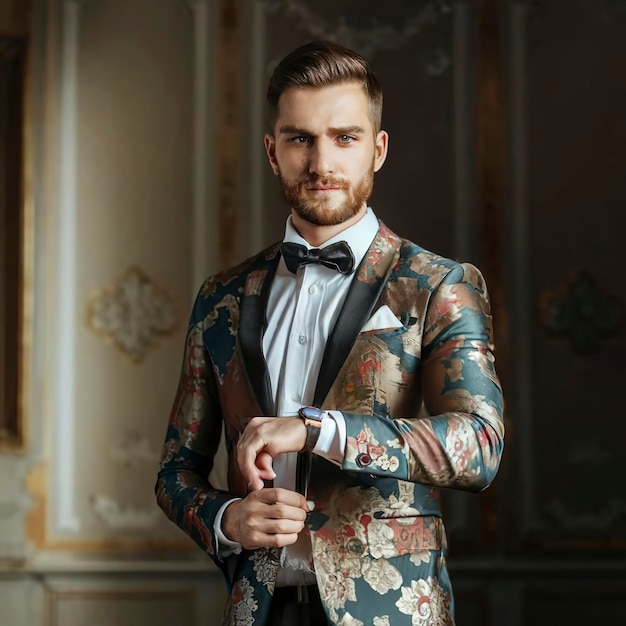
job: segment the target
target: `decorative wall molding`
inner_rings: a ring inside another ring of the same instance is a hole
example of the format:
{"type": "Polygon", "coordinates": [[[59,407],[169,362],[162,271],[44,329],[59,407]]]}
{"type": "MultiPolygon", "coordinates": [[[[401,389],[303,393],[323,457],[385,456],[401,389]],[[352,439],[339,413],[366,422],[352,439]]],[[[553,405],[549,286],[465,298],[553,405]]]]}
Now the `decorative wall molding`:
{"type": "Polygon", "coordinates": [[[58,209],[57,227],[58,241],[58,281],[56,299],[57,340],[55,376],[51,384],[55,394],[54,441],[54,479],[56,498],[54,512],[57,529],[76,532],[81,526],[74,510],[74,447],[75,417],[74,396],[75,374],[76,281],[77,254],[76,250],[77,188],[77,155],[78,57],[81,1],[67,0],[61,5],[62,13],[60,52],[59,100],[60,112],[59,120],[58,209]]]}
{"type": "MultiPolygon", "coordinates": [[[[193,551],[193,544],[185,537],[176,532],[172,533],[172,537],[157,538],[143,535],[139,538],[117,537],[108,532],[105,536],[101,535],[96,539],[82,539],[64,538],[49,533],[47,523],[49,502],[55,500],[50,497],[50,485],[47,463],[41,463],[32,468],[26,479],[26,491],[33,504],[26,511],[26,537],[31,546],[37,549],[38,559],[42,553],[50,555],[59,551],[74,553],[105,553],[132,552],[145,555],[158,555],[161,559],[164,553],[185,553],[193,551]]],[[[134,532],[153,528],[173,529],[156,505],[154,507],[154,525],[146,526],[152,523],[151,512],[140,509],[127,509],[106,496],[98,501],[94,497],[89,501],[93,512],[107,528],[113,529],[116,523],[122,524],[119,529],[134,532]]],[[[0,538],[0,553],[7,555],[7,551],[0,538]]],[[[72,571],[77,571],[75,566],[72,571]]]]}
{"type": "Polygon", "coordinates": [[[623,308],[617,297],[602,290],[598,283],[589,272],[579,271],[563,285],[543,294],[540,303],[540,323],[547,336],[555,340],[578,357],[589,357],[601,351],[606,341],[620,330],[623,314],[623,308]]]}
{"type": "Polygon", "coordinates": [[[626,500],[616,497],[601,506],[597,506],[590,510],[574,510],[560,500],[554,500],[545,507],[546,515],[553,520],[558,527],[566,530],[609,531],[615,527],[617,523],[626,520],[626,500]]]}
{"type": "Polygon", "coordinates": [[[217,155],[217,204],[217,256],[220,268],[233,266],[240,261],[239,231],[243,220],[241,170],[242,138],[244,113],[243,80],[244,68],[243,57],[245,44],[242,29],[243,18],[240,3],[229,0],[215,0],[216,20],[215,43],[216,56],[215,63],[215,145],[219,147],[217,155]]]}
{"type": "Polygon", "coordinates": [[[449,55],[445,49],[440,46],[428,51],[424,56],[424,67],[428,75],[435,77],[442,76],[450,66],[452,61],[449,55]]]}
{"type": "MultiPolygon", "coordinates": [[[[533,459],[533,413],[532,354],[531,343],[526,339],[532,336],[532,303],[530,266],[528,179],[529,80],[528,57],[529,40],[528,25],[533,13],[530,2],[513,2],[507,15],[508,21],[507,30],[510,34],[509,52],[508,111],[510,158],[509,186],[510,190],[506,228],[507,254],[507,284],[516,286],[507,293],[510,304],[510,318],[509,327],[516,330],[510,334],[510,353],[515,356],[515,374],[510,381],[509,402],[520,426],[517,430],[517,453],[521,459],[533,459]]],[[[520,492],[520,524],[522,533],[528,534],[541,525],[536,510],[534,495],[536,482],[535,465],[531,461],[518,464],[517,487],[520,492]]]]}
{"type": "Polygon", "coordinates": [[[161,624],[162,620],[154,613],[158,608],[149,608],[156,606],[163,607],[163,602],[171,603],[175,608],[178,623],[189,625],[200,623],[195,618],[195,605],[197,601],[197,591],[172,590],[151,582],[147,589],[145,583],[140,587],[135,581],[136,589],[116,589],[70,589],[58,590],[45,587],[43,624],[47,626],[78,626],[85,622],[77,619],[70,624],[67,623],[67,610],[62,612],[62,605],[67,604],[74,607],[83,605],[83,614],[90,615],[89,626],[110,626],[111,616],[108,611],[103,611],[95,617],[93,608],[84,610],[90,604],[106,602],[118,618],[118,623],[137,623],[137,612],[130,610],[126,613],[123,608],[131,602],[140,602],[145,605],[142,614],[141,624],[161,624]],[[65,614],[65,619],[60,617],[65,614]]]}
{"type": "Polygon", "coordinates": [[[111,445],[110,450],[110,457],[117,463],[125,467],[129,467],[140,464],[148,464],[155,467],[158,462],[160,457],[160,451],[152,448],[150,440],[138,432],[132,431],[125,432],[124,440],[111,445]]]}
{"type": "Polygon", "coordinates": [[[128,531],[145,530],[153,528],[159,525],[163,520],[162,512],[156,506],[149,509],[142,509],[138,507],[122,506],[111,497],[104,495],[96,495],[90,498],[91,507],[96,516],[111,529],[128,531]]]}
{"type": "Polygon", "coordinates": [[[402,29],[398,29],[390,24],[374,21],[366,27],[359,27],[348,23],[338,7],[335,12],[337,19],[331,24],[318,13],[300,0],[257,0],[266,3],[268,12],[275,13],[279,12],[295,23],[297,28],[313,38],[327,40],[339,43],[357,51],[370,61],[380,50],[399,50],[428,26],[436,23],[440,17],[451,12],[451,2],[444,0],[432,0],[422,7],[416,8],[414,12],[404,17],[402,29]]]}
{"type": "Polygon", "coordinates": [[[593,465],[600,465],[610,460],[614,456],[598,440],[589,440],[574,443],[568,453],[568,459],[571,464],[576,465],[583,465],[586,467],[593,465]]]}
{"type": "Polygon", "coordinates": [[[250,120],[250,133],[253,140],[249,148],[249,165],[250,175],[247,199],[249,210],[249,217],[246,238],[248,247],[246,256],[250,256],[262,249],[267,243],[265,239],[265,224],[266,218],[262,199],[264,187],[263,183],[265,170],[269,167],[262,141],[266,127],[265,98],[266,78],[266,7],[265,2],[257,1],[252,3],[252,13],[251,30],[249,34],[249,63],[250,67],[248,116],[250,120]]]}
{"type": "Polygon", "coordinates": [[[98,335],[109,341],[120,351],[136,363],[140,363],[151,349],[155,347],[160,339],[173,333],[178,325],[174,300],[165,289],[159,287],[138,267],[131,267],[114,283],[93,294],[87,303],[87,322],[90,329],[98,335]]]}
{"type": "Polygon", "coordinates": [[[476,248],[474,218],[475,208],[471,199],[475,197],[475,179],[474,164],[475,158],[474,129],[474,114],[475,108],[473,99],[472,66],[474,58],[472,43],[473,11],[468,4],[454,3],[453,8],[453,29],[452,58],[453,72],[454,158],[455,203],[454,214],[455,244],[455,253],[457,258],[467,260],[472,259],[472,250],[476,248]]]}
{"type": "MultiPolygon", "coordinates": [[[[472,43],[472,35],[474,11],[467,3],[456,3],[452,5],[453,12],[452,19],[452,105],[454,124],[452,135],[454,143],[454,252],[456,259],[471,260],[472,251],[476,249],[474,221],[474,165],[475,161],[474,142],[474,111],[472,73],[474,54],[472,43]]],[[[473,500],[460,491],[450,490],[442,495],[443,507],[446,512],[448,533],[459,542],[472,526],[469,514],[473,500]]]]}
{"type": "Polygon", "coordinates": [[[217,269],[217,221],[215,217],[213,189],[214,180],[212,156],[213,152],[211,141],[214,107],[211,90],[215,80],[212,62],[212,30],[211,26],[212,6],[208,0],[187,0],[193,12],[194,38],[193,55],[193,72],[194,76],[192,142],[193,147],[192,170],[192,194],[193,202],[192,239],[193,258],[192,273],[192,297],[195,297],[197,290],[207,277],[217,269]]]}

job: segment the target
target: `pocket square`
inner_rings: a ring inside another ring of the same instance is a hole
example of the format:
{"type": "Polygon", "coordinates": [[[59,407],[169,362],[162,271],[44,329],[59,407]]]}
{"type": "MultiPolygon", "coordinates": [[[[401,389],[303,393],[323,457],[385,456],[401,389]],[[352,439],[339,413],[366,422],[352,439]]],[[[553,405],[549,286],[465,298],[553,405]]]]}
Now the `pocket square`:
{"type": "Polygon", "coordinates": [[[398,328],[402,327],[403,325],[398,318],[386,304],[378,308],[365,324],[360,332],[364,332],[376,330],[398,328]]]}

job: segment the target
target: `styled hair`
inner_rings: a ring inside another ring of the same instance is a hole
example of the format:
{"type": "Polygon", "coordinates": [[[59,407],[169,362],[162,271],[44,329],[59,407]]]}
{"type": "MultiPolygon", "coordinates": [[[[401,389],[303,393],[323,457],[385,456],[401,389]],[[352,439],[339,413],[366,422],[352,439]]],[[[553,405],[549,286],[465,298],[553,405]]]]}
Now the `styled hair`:
{"type": "Polygon", "coordinates": [[[279,97],[291,87],[305,87],[318,88],[347,83],[361,83],[368,99],[371,119],[376,133],[381,129],[383,98],[382,88],[376,76],[365,59],[354,51],[334,43],[325,41],[314,41],[297,48],[282,59],[276,67],[268,83],[267,92],[268,109],[270,125],[273,129],[279,114],[279,97]]]}

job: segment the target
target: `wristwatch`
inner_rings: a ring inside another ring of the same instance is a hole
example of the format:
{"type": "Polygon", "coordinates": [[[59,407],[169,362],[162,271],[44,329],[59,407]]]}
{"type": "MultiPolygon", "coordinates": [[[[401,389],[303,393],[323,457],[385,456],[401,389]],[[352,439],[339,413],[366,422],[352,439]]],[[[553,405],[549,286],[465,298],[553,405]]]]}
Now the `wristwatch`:
{"type": "Polygon", "coordinates": [[[303,451],[310,452],[314,449],[319,438],[323,417],[323,411],[316,407],[306,406],[299,409],[298,415],[303,421],[307,430],[307,436],[303,451]]]}

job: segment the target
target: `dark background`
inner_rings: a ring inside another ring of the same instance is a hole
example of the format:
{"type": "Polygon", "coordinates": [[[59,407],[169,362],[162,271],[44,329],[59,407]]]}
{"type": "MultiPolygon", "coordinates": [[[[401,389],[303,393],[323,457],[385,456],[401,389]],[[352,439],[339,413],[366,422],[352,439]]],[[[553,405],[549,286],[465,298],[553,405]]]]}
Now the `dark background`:
{"type": "MultiPolygon", "coordinates": [[[[308,12],[289,15],[278,8],[268,23],[269,58],[279,58],[293,47],[314,37],[318,19],[338,42],[357,48],[371,60],[381,79],[385,94],[383,127],[390,132],[390,157],[376,179],[372,206],[391,229],[433,251],[478,264],[486,276],[492,300],[497,342],[497,366],[505,388],[507,432],[503,465],[496,481],[483,495],[444,493],[445,519],[450,541],[449,561],[460,625],[626,624],[626,502],[622,389],[625,382],[626,337],[623,312],[626,258],[622,214],[626,208],[626,2],[594,0],[447,2],[333,2],[307,2],[308,12]]],[[[280,238],[285,212],[268,171],[266,206],[276,208],[270,238],[280,238]]]]}

